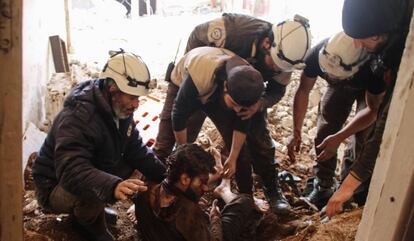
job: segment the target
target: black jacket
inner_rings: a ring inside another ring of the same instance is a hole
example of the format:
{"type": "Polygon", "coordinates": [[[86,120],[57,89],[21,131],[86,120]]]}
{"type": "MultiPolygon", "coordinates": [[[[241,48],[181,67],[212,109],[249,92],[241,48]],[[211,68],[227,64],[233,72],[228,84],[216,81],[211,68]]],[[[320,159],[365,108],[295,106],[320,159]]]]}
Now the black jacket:
{"type": "Polygon", "coordinates": [[[134,169],[138,169],[150,180],[160,182],[164,177],[165,167],[143,143],[132,117],[119,121],[119,130],[115,123],[111,108],[103,93],[103,80],[94,80],[81,83],[73,89],[66,99],[63,110],[57,115],[33,166],[33,176],[37,185],[42,183],[35,180],[49,180],[62,185],[64,189],[75,195],[85,198],[95,197],[105,202],[111,202],[115,201],[113,193],[117,184],[130,176],[134,169]]]}

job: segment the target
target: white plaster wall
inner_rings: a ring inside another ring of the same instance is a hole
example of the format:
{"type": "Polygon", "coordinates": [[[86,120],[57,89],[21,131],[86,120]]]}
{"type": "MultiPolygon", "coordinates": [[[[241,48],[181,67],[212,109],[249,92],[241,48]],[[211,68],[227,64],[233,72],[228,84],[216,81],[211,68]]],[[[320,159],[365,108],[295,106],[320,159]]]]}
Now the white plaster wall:
{"type": "Polygon", "coordinates": [[[309,19],[309,21],[313,38],[312,45],[316,45],[319,41],[332,35],[342,30],[342,12],[343,0],[269,0],[269,15],[263,18],[273,23],[277,23],[286,19],[292,18],[295,14],[299,14],[309,19]]]}
{"type": "Polygon", "coordinates": [[[44,104],[44,94],[46,91],[46,84],[54,70],[53,61],[49,44],[49,36],[58,35],[64,40],[66,40],[65,15],[64,8],[64,0],[24,0],[23,3],[23,132],[28,127],[28,123],[33,122],[37,127],[41,123],[45,115],[44,104]]]}

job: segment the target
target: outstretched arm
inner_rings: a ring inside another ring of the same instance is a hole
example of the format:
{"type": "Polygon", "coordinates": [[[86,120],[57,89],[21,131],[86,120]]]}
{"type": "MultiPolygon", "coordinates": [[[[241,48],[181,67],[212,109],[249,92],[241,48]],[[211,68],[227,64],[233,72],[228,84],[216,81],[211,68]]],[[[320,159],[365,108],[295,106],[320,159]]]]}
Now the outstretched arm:
{"type": "Polygon", "coordinates": [[[223,171],[224,175],[225,178],[229,178],[233,176],[235,174],[236,170],[236,162],[241,150],[246,138],[246,134],[237,130],[233,130],[232,144],[229,156],[225,162],[223,171]]]}
{"type": "Polygon", "coordinates": [[[341,142],[353,134],[365,129],[374,122],[377,118],[379,107],[385,94],[386,93],[382,93],[378,95],[374,95],[366,91],[365,96],[367,105],[364,109],[358,112],[355,116],[343,129],[336,133],[325,138],[321,144],[317,148],[322,150],[318,157],[319,160],[326,160],[334,156],[341,142]]]}
{"type": "Polygon", "coordinates": [[[302,72],[300,83],[295,95],[293,106],[293,132],[290,138],[287,146],[288,150],[288,155],[291,161],[295,161],[295,152],[299,151],[301,142],[301,131],[307,109],[309,99],[309,95],[316,81],[316,77],[308,77],[302,72]]]}
{"type": "Polygon", "coordinates": [[[187,132],[186,123],[189,117],[196,109],[200,108],[201,103],[198,99],[199,94],[197,89],[191,77],[192,76],[188,76],[183,82],[180,87],[173,105],[172,114],[172,122],[174,133],[176,140],[177,144],[183,144],[187,143],[187,132]]]}
{"type": "Polygon", "coordinates": [[[328,217],[331,217],[340,212],[343,210],[343,204],[347,201],[352,197],[355,190],[360,186],[361,182],[361,181],[351,174],[348,174],[344,181],[340,187],[333,195],[329,200],[326,209],[326,213],[328,217]]]}

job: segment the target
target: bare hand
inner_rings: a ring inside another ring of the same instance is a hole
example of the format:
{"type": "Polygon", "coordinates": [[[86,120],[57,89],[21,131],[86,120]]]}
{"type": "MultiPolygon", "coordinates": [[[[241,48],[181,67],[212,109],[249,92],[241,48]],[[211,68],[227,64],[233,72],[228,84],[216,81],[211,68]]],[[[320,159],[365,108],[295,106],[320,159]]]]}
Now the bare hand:
{"type": "Polygon", "coordinates": [[[318,160],[323,161],[328,159],[334,156],[337,152],[337,150],[342,141],[342,139],[337,137],[336,135],[330,135],[323,140],[321,144],[316,147],[316,148],[321,150],[321,151],[317,158],[318,160]]]}
{"type": "Polygon", "coordinates": [[[236,160],[232,160],[228,158],[225,162],[224,165],[223,173],[224,175],[223,177],[228,179],[232,177],[235,174],[236,170],[236,160]]]}
{"type": "Polygon", "coordinates": [[[343,189],[339,188],[333,195],[329,200],[325,211],[326,211],[326,215],[330,218],[336,214],[342,212],[343,210],[343,204],[347,201],[353,196],[353,191],[351,190],[343,189]]]}
{"type": "Polygon", "coordinates": [[[291,162],[295,162],[296,161],[296,157],[295,152],[299,152],[301,143],[301,137],[300,133],[298,134],[295,133],[294,135],[289,137],[288,144],[287,143],[288,155],[291,162]]]}
{"type": "Polygon", "coordinates": [[[237,115],[243,120],[249,119],[257,112],[261,109],[262,105],[262,100],[259,99],[256,103],[246,108],[243,108],[242,111],[238,112],[237,115]]]}
{"type": "Polygon", "coordinates": [[[215,161],[215,167],[216,171],[222,171],[223,169],[222,161],[221,157],[221,153],[215,148],[210,148],[209,150],[210,154],[214,157],[215,161]]]}
{"type": "Polygon", "coordinates": [[[215,199],[212,204],[212,205],[209,216],[210,218],[211,221],[214,217],[221,217],[221,213],[218,207],[217,208],[217,204],[218,200],[216,199],[215,199]]]}
{"type": "Polygon", "coordinates": [[[216,172],[217,173],[211,174],[209,176],[208,184],[211,184],[215,182],[216,181],[221,179],[223,175],[223,166],[217,166],[217,164],[214,168],[216,172]]]}
{"type": "Polygon", "coordinates": [[[209,150],[210,154],[212,154],[215,160],[215,164],[214,168],[216,172],[214,173],[216,174],[210,174],[209,177],[209,184],[218,180],[222,178],[223,172],[223,165],[221,161],[221,153],[215,148],[210,148],[209,150]]]}
{"type": "Polygon", "coordinates": [[[128,179],[118,183],[114,191],[114,197],[118,200],[125,200],[127,199],[135,193],[147,191],[147,186],[145,186],[143,181],[136,179],[128,179]]]}

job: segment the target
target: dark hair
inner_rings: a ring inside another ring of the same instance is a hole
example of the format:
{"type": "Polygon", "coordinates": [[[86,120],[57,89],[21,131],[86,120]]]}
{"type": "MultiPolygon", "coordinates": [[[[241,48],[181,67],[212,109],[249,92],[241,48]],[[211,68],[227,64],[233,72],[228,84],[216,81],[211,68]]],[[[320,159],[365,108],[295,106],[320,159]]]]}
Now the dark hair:
{"type": "Polygon", "coordinates": [[[103,82],[104,88],[107,90],[109,90],[110,86],[112,86],[114,84],[116,85],[115,81],[111,78],[107,77],[109,78],[105,78],[103,82]]]}
{"type": "Polygon", "coordinates": [[[185,144],[180,146],[168,157],[167,162],[167,178],[169,182],[173,183],[179,180],[180,176],[185,173],[189,175],[192,178],[204,174],[216,173],[214,168],[215,162],[213,156],[209,153],[205,151],[199,146],[196,144],[185,144]]]}

